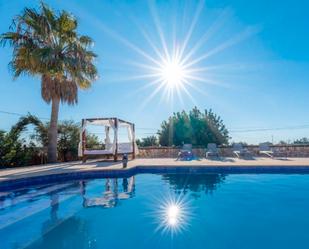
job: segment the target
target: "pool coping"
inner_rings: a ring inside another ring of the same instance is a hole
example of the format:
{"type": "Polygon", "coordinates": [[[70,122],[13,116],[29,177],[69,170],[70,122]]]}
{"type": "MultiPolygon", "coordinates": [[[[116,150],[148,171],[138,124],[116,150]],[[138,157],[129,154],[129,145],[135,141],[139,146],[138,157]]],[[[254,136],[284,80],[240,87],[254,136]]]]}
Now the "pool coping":
{"type": "Polygon", "coordinates": [[[10,179],[0,180],[0,191],[7,191],[29,186],[57,183],[65,181],[83,180],[99,178],[106,178],[129,177],[138,174],[172,174],[181,173],[196,174],[201,173],[224,174],[309,174],[309,165],[295,165],[291,166],[263,165],[254,166],[250,165],[217,166],[195,165],[151,165],[136,165],[132,167],[117,169],[90,169],[77,171],[46,174],[46,175],[27,176],[14,179],[10,179]]]}

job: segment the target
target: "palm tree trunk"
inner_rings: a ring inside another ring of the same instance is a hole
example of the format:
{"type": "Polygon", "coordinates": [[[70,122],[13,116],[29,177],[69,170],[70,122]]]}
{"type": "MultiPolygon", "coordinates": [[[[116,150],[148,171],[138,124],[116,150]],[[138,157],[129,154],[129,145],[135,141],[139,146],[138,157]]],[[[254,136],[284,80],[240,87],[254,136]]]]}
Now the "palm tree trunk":
{"type": "Polygon", "coordinates": [[[51,114],[50,125],[48,133],[48,162],[51,163],[57,162],[57,144],[58,126],[57,128],[58,122],[58,117],[59,109],[60,99],[56,98],[53,98],[52,101],[52,109],[51,114]]]}

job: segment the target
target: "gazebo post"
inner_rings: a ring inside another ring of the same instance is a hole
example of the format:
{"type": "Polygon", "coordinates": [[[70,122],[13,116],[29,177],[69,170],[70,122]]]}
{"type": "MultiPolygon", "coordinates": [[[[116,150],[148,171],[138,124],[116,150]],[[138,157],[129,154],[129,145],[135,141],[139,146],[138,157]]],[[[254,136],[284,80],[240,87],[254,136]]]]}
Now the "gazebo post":
{"type": "Polygon", "coordinates": [[[116,118],[114,118],[115,128],[115,134],[113,134],[117,137],[115,137],[116,145],[114,157],[114,161],[116,162],[118,157],[118,119],[116,118]]]}
{"type": "MultiPolygon", "coordinates": [[[[86,146],[86,130],[83,130],[82,133],[82,162],[85,163],[87,159],[87,157],[84,153],[86,146]]],[[[82,130],[85,124],[85,119],[82,119],[82,130]]]]}
{"type": "Polygon", "coordinates": [[[133,152],[132,150],[133,155],[132,153],[132,159],[135,159],[135,126],[136,125],[132,124],[132,135],[133,139],[132,144],[133,152]]]}

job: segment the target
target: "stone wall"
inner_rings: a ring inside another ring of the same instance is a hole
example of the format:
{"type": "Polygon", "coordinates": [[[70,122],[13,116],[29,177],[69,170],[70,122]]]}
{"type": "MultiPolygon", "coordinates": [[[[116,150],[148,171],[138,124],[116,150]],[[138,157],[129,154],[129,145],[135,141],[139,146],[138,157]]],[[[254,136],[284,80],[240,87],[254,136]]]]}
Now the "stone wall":
{"type": "MultiPolygon", "coordinates": [[[[139,148],[139,153],[138,157],[143,158],[176,158],[180,148],[172,147],[146,147],[142,148],[139,148]]],[[[281,155],[285,155],[288,157],[309,157],[309,145],[279,145],[270,147],[274,150],[280,152],[281,155]]],[[[219,147],[220,153],[222,156],[230,157],[234,157],[232,147],[228,146],[219,147]]],[[[205,148],[193,148],[193,152],[196,156],[201,157],[205,157],[205,148]]],[[[255,156],[259,156],[259,146],[248,146],[244,148],[246,148],[255,156]]]]}

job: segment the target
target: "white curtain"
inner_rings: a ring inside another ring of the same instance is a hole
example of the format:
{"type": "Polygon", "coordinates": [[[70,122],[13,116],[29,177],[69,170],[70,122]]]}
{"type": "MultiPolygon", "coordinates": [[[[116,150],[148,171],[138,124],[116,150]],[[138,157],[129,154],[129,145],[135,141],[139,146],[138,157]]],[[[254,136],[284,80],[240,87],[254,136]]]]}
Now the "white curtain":
{"type": "Polygon", "coordinates": [[[81,129],[80,135],[80,139],[78,147],[78,156],[80,157],[84,156],[82,154],[82,142],[83,136],[82,136],[84,131],[86,130],[86,125],[87,121],[85,121],[81,129]]]}
{"type": "Polygon", "coordinates": [[[133,141],[133,131],[132,126],[127,126],[128,141],[131,142],[133,141]]]}
{"type": "Polygon", "coordinates": [[[113,129],[114,133],[113,145],[111,149],[112,149],[112,153],[115,154],[116,146],[116,139],[118,135],[118,131],[115,126],[114,120],[113,119],[109,119],[109,124],[112,129],[113,129]]]}
{"type": "Polygon", "coordinates": [[[106,134],[105,142],[106,144],[110,144],[110,136],[109,131],[110,131],[109,127],[105,126],[105,136],[106,134]]]}
{"type": "MultiPolygon", "coordinates": [[[[128,139],[131,144],[132,144],[133,140],[133,125],[128,125],[127,127],[128,139]]],[[[137,147],[136,141],[134,141],[135,153],[137,155],[139,154],[138,145],[137,147]]],[[[133,149],[132,147],[132,151],[133,153],[133,149]]]]}

